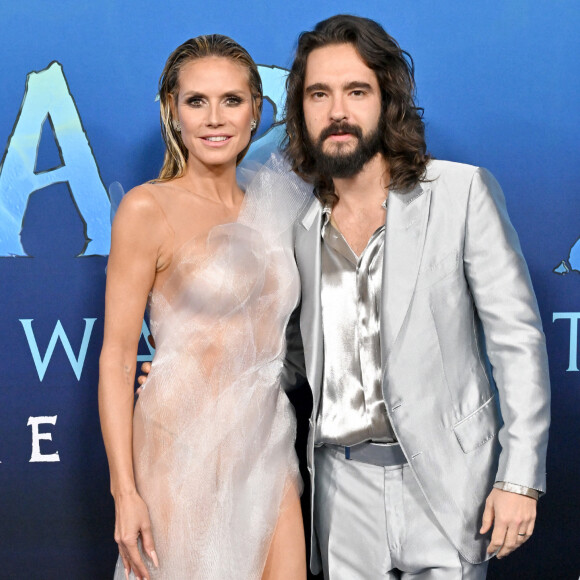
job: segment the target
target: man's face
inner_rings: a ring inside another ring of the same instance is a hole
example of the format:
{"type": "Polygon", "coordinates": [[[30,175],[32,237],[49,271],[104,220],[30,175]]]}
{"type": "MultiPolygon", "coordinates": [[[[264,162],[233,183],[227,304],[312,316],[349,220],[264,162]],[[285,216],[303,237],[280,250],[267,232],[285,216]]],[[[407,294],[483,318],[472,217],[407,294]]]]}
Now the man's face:
{"type": "Polygon", "coordinates": [[[381,109],[381,94],[376,75],[364,62],[351,43],[327,46],[313,50],[307,58],[304,87],[303,108],[309,148],[316,161],[318,171],[330,177],[351,177],[357,174],[367,162],[380,151],[381,143],[380,127],[381,109]]]}

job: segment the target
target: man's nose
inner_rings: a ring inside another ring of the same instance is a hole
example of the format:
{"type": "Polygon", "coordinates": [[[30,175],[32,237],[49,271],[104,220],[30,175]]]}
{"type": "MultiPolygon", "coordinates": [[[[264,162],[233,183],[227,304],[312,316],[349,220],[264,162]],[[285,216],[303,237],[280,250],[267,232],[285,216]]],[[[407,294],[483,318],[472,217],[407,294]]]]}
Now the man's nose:
{"type": "Polygon", "coordinates": [[[332,103],[330,113],[330,117],[333,121],[338,122],[342,121],[347,118],[347,112],[344,100],[342,96],[336,96],[332,99],[332,103]]]}

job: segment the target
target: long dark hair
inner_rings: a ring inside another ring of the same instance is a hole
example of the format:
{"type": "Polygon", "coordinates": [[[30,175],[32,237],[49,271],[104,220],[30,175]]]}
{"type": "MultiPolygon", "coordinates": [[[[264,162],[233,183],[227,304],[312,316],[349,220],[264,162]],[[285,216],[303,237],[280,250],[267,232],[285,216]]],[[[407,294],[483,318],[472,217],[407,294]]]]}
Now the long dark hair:
{"type": "Polygon", "coordinates": [[[336,15],[317,24],[313,31],[302,33],[299,38],[296,55],[287,79],[286,124],[287,133],[282,146],[295,172],[308,181],[314,183],[317,196],[324,202],[334,203],[337,199],[331,178],[318,173],[314,159],[306,146],[307,139],[303,108],[304,81],[308,56],[315,49],[335,44],[352,44],[365,63],[376,74],[381,91],[382,105],[381,125],[384,129],[381,151],[390,164],[390,187],[402,191],[407,190],[418,183],[425,175],[426,165],[430,157],[426,150],[423,110],[415,105],[414,63],[411,57],[375,20],[349,15],[336,15]]]}

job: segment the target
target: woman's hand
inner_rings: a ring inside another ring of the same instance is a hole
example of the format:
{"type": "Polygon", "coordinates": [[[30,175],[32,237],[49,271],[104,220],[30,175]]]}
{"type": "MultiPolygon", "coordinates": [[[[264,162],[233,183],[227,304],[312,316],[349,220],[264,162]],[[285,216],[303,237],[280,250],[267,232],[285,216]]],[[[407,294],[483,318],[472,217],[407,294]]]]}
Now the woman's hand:
{"type": "Polygon", "coordinates": [[[116,520],[115,527],[115,537],[123,563],[127,580],[131,570],[138,580],[149,580],[149,574],[138,549],[138,537],[141,536],[142,547],[157,569],[159,565],[151,530],[151,525],[147,507],[141,497],[136,492],[128,495],[116,496],[115,501],[116,520]]]}

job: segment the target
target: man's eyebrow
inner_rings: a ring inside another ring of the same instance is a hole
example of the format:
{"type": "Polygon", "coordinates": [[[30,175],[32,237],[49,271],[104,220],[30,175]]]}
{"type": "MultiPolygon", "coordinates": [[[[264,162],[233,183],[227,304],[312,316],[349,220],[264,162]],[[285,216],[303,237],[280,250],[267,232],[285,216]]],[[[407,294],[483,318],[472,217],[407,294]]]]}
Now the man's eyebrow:
{"type": "MultiPolygon", "coordinates": [[[[342,86],[343,91],[344,90],[363,89],[368,91],[372,91],[372,86],[368,82],[362,81],[351,81],[342,86]]],[[[314,83],[305,88],[304,93],[306,94],[310,94],[317,91],[330,91],[330,86],[325,83],[314,83]]]]}
{"type": "Polygon", "coordinates": [[[304,91],[306,94],[318,91],[329,91],[330,89],[329,85],[328,85],[324,83],[315,83],[306,87],[304,91]]]}
{"type": "Polygon", "coordinates": [[[372,91],[372,87],[368,82],[360,81],[352,81],[343,86],[343,90],[363,89],[368,91],[372,91]]]}

